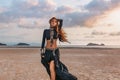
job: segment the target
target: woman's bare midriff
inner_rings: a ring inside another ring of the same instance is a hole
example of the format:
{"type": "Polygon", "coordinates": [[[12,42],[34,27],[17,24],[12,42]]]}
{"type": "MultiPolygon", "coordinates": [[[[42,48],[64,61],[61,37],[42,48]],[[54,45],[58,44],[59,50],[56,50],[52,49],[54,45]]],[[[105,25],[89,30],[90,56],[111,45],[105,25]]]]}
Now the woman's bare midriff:
{"type": "Polygon", "coordinates": [[[51,44],[50,40],[47,40],[46,43],[46,47],[44,48],[52,49],[56,49],[57,47],[57,39],[54,39],[53,42],[52,47],[51,44]]]}

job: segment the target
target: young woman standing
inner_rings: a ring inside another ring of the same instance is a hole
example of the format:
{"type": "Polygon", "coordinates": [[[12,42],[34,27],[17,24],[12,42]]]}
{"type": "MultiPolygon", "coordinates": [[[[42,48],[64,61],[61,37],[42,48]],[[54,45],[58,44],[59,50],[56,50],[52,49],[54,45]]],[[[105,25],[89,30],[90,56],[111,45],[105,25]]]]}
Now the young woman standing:
{"type": "Polygon", "coordinates": [[[59,41],[64,42],[68,42],[67,38],[66,40],[66,35],[62,28],[63,21],[62,19],[58,19],[54,17],[52,17],[49,21],[50,27],[49,29],[45,29],[43,33],[42,43],[41,48],[41,61],[45,68],[46,68],[48,75],[49,73],[50,79],[51,80],[77,80],[77,78],[68,72],[68,70],[66,66],[61,62],[59,58],[60,58],[59,49],[57,45],[57,41],[59,38],[59,41]],[[46,45],[44,48],[45,43],[46,41],[46,45]]]}

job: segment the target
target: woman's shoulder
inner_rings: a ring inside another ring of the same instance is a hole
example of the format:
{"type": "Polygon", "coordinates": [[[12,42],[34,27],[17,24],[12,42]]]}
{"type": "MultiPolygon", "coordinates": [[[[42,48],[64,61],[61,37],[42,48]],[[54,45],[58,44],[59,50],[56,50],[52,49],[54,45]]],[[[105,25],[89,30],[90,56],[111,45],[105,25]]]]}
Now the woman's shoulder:
{"type": "Polygon", "coordinates": [[[44,29],[44,31],[49,31],[51,29],[44,29]]]}
{"type": "Polygon", "coordinates": [[[46,32],[50,31],[50,29],[44,29],[44,32],[46,32]]]}

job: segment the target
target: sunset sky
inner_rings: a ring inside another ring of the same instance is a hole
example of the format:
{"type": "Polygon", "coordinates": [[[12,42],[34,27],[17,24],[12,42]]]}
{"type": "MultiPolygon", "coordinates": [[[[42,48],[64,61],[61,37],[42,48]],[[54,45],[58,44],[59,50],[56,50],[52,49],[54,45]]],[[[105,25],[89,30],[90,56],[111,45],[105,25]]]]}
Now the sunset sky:
{"type": "Polygon", "coordinates": [[[120,45],[120,0],[0,0],[0,43],[5,43],[9,45],[13,45],[17,43],[22,42],[28,43],[32,45],[37,45],[38,47],[41,43],[43,30],[50,27],[48,22],[51,17],[55,16],[55,17],[63,19],[64,23],[63,22],[63,27],[67,34],[68,38],[68,39],[71,43],[72,44],[66,43],[60,43],[58,42],[59,45],[85,45],[91,42],[100,44],[102,43],[108,45],[120,45]]]}

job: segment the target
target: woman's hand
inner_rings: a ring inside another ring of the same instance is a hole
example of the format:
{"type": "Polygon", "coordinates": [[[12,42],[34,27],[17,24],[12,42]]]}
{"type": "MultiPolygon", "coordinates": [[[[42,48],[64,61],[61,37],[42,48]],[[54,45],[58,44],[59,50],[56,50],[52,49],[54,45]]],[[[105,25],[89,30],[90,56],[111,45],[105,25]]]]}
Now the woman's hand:
{"type": "Polygon", "coordinates": [[[44,49],[42,48],[40,49],[41,53],[41,58],[44,58],[44,49]]]}
{"type": "Polygon", "coordinates": [[[56,19],[59,21],[64,21],[61,19],[56,19]]]}

